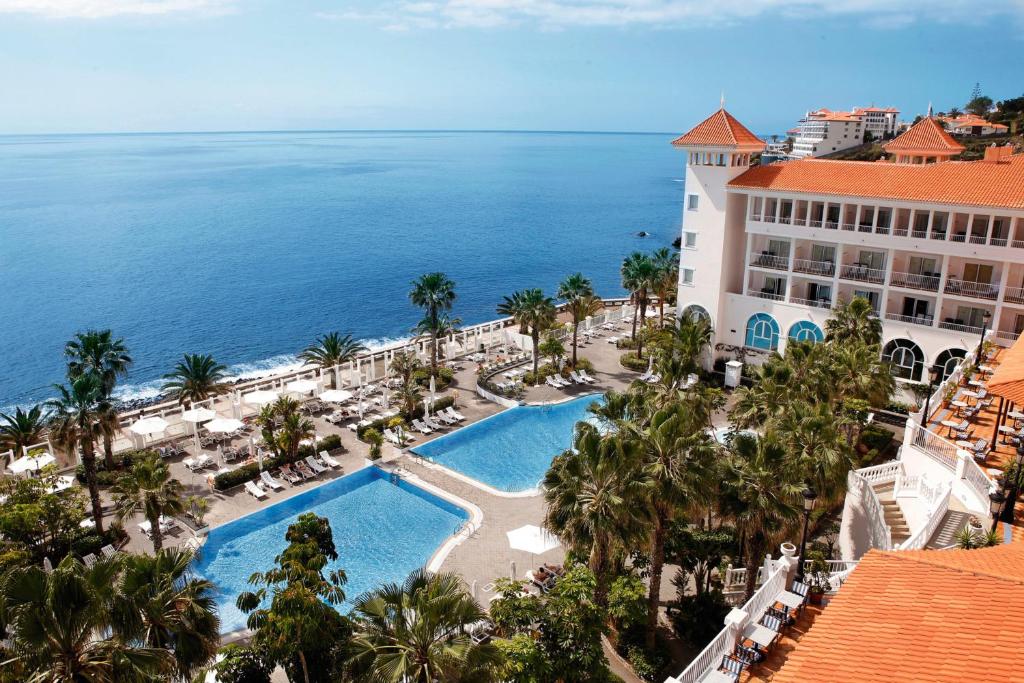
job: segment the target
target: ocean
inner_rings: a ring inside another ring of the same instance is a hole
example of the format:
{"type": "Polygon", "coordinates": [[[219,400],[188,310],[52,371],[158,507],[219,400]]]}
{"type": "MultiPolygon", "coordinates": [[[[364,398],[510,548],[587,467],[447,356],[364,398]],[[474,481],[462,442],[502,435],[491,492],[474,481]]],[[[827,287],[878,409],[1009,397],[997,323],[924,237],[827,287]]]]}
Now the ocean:
{"type": "Polygon", "coordinates": [[[124,399],[156,395],[161,378],[184,353],[209,353],[240,377],[294,363],[294,355],[322,333],[338,329],[375,344],[409,335],[420,315],[407,301],[411,281],[419,274],[441,269],[456,281],[458,298],[453,313],[467,325],[492,319],[501,297],[523,287],[540,287],[552,295],[564,275],[581,270],[604,296],[622,296],[618,265],[629,252],[668,246],[679,235],[684,157],[670,146],[671,135],[629,134],[467,132],[272,132],[248,133],[0,136],[0,406],[23,405],[52,397],[52,384],[63,380],[62,345],[79,329],[110,328],[125,340],[135,361],[120,393],[124,399]]]}

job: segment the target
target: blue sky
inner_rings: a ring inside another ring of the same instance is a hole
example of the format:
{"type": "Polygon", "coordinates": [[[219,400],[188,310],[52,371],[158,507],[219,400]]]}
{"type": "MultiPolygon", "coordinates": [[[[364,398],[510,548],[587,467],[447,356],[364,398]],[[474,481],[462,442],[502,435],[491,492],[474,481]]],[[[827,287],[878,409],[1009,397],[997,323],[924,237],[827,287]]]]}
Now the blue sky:
{"type": "Polygon", "coordinates": [[[1018,0],[991,0],[982,4],[951,0],[629,0],[127,0],[0,0],[0,133],[328,128],[430,128],[682,131],[716,108],[722,91],[729,109],[758,133],[785,131],[807,108],[894,105],[910,115],[922,112],[932,100],[938,110],[965,102],[976,80],[995,99],[1024,95],[1019,71],[1024,40],[1024,5],[1018,0]]]}

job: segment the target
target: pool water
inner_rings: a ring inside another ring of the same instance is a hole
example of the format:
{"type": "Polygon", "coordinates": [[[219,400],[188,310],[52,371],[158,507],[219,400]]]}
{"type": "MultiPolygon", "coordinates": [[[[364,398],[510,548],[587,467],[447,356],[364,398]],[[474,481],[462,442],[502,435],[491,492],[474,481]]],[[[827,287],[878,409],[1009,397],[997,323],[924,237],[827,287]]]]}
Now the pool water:
{"type": "Polygon", "coordinates": [[[197,573],[214,582],[219,589],[216,599],[224,633],[245,627],[246,615],[235,607],[237,595],[251,588],[247,578],[255,571],[264,571],[274,566],[274,558],[286,548],[285,533],[300,513],[311,512],[329,519],[339,557],[324,570],[345,569],[348,580],[344,588],[348,601],[387,582],[401,582],[412,570],[424,566],[436,550],[469,517],[465,510],[403,480],[392,484],[388,474],[375,467],[369,467],[276,504],[212,530],[200,553],[195,569],[197,573]]]}
{"type": "Polygon", "coordinates": [[[604,399],[597,393],[553,405],[515,407],[412,449],[415,453],[466,475],[495,489],[513,493],[535,489],[543,478],[553,458],[571,446],[576,423],[588,417],[587,407],[604,399]]]}

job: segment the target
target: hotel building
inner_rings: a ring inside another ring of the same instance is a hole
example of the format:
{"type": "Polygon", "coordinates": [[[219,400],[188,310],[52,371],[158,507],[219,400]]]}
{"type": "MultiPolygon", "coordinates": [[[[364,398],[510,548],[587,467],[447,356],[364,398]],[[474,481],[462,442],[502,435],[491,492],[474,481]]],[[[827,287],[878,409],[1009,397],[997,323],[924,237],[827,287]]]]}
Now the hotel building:
{"type": "Polygon", "coordinates": [[[883,353],[902,380],[927,381],[925,369],[935,362],[951,370],[987,330],[989,337],[1009,344],[1024,328],[1024,157],[1007,148],[989,148],[985,160],[970,162],[951,161],[963,149],[933,118],[924,119],[884,146],[891,161],[865,162],[807,159],[755,166],[751,159],[766,145],[724,109],[719,110],[672,143],[687,154],[678,309],[708,316],[714,326],[716,355],[733,355],[738,348],[752,355],[784,350],[788,339],[822,339],[824,322],[839,299],[867,298],[884,324],[883,353]]]}
{"type": "Polygon", "coordinates": [[[821,156],[839,151],[862,144],[864,136],[864,121],[861,115],[848,112],[837,112],[824,109],[809,113],[800,122],[790,155],[794,158],[803,158],[821,156]]]}

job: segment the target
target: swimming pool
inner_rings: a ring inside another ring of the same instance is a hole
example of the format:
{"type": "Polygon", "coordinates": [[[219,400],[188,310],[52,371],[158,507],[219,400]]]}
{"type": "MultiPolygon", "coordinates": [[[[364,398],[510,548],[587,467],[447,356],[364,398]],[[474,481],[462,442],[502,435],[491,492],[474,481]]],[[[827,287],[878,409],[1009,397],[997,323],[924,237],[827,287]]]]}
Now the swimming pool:
{"type": "Polygon", "coordinates": [[[555,456],[571,446],[575,423],[587,418],[587,407],[604,399],[599,394],[591,394],[558,404],[535,406],[518,406],[414,448],[413,452],[459,472],[500,491],[515,493],[531,490],[537,487],[555,456]]]}
{"type": "Polygon", "coordinates": [[[375,467],[368,467],[219,527],[212,530],[199,555],[194,571],[216,584],[219,590],[216,599],[224,633],[245,627],[246,615],[236,608],[235,601],[240,592],[251,589],[247,579],[253,572],[271,569],[275,558],[287,545],[284,538],[287,527],[303,512],[313,512],[330,520],[339,558],[324,570],[344,569],[349,579],[344,588],[348,601],[387,582],[400,582],[414,569],[425,565],[437,549],[469,516],[465,510],[403,480],[393,484],[387,473],[375,467]]]}

